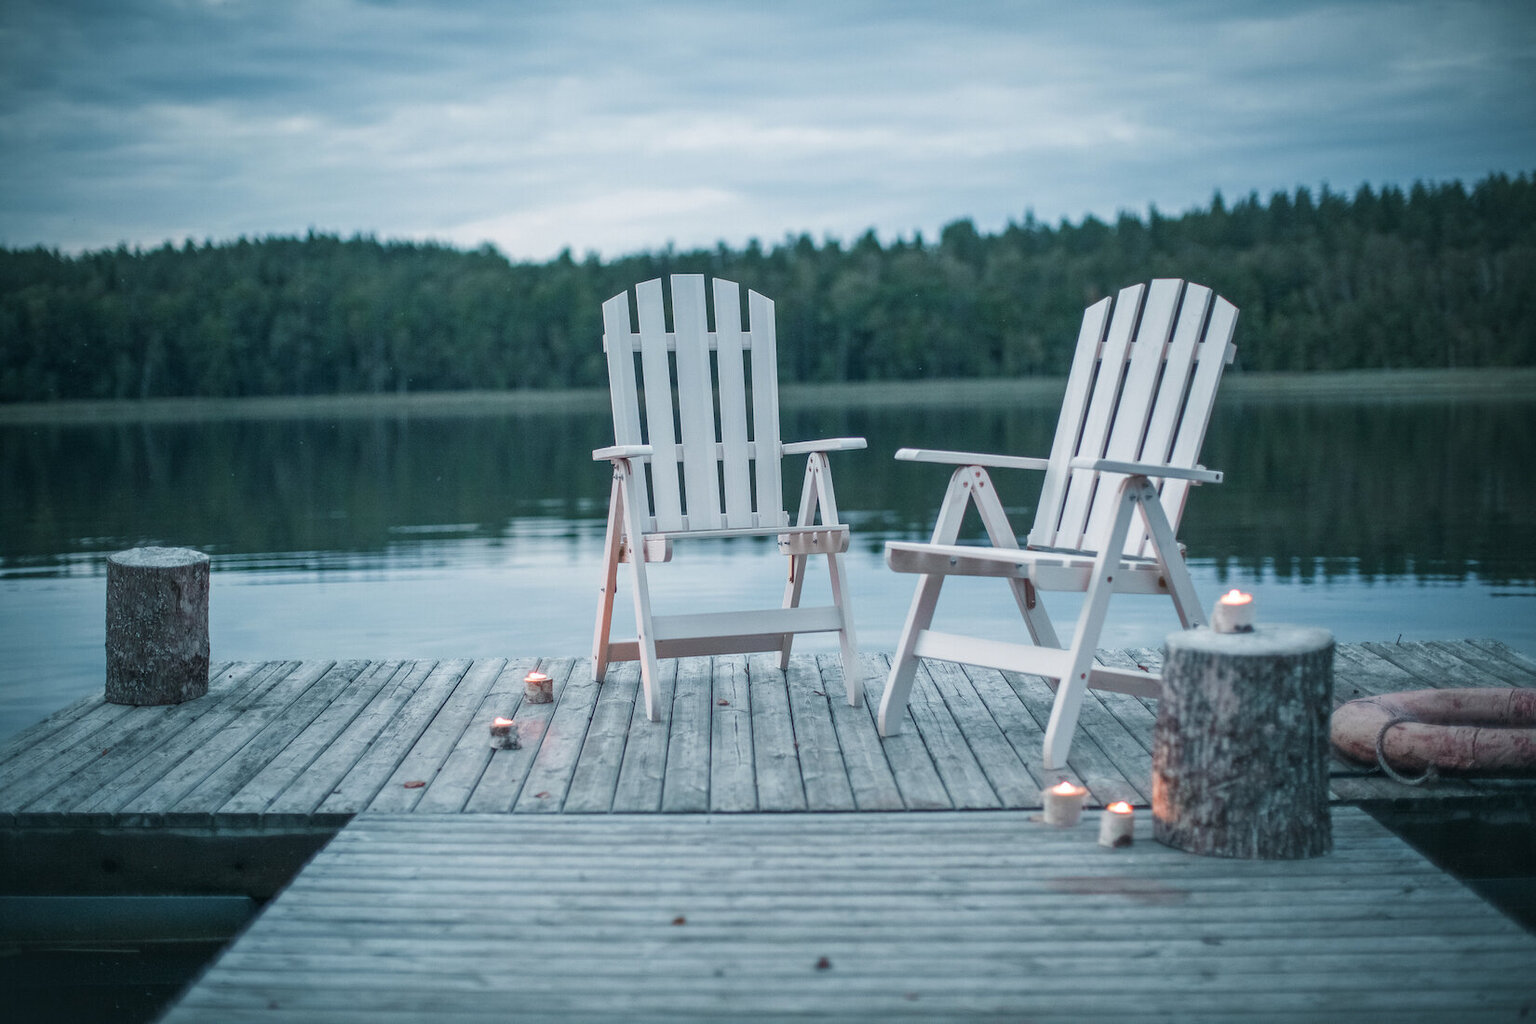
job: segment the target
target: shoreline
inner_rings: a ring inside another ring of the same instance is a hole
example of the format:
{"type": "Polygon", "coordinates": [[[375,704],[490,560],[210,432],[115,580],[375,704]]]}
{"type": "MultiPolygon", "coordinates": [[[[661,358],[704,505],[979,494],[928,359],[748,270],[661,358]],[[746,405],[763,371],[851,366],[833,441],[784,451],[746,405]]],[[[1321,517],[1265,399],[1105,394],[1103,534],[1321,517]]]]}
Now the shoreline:
{"type": "MultiPolygon", "coordinates": [[[[607,413],[607,388],[527,390],[433,392],[225,398],[164,398],[137,400],[78,400],[0,404],[0,425],[82,425],[106,423],[182,422],[251,419],[357,418],[426,416],[529,415],[584,412],[607,413]]],[[[1477,399],[1536,401],[1536,367],[1499,367],[1472,369],[1425,369],[1263,373],[1229,370],[1223,380],[1219,400],[1242,401],[1351,399],[1356,400],[1477,399]]],[[[1066,384],[1064,378],[1026,378],[783,384],[780,397],[785,408],[925,406],[953,404],[1050,404],[1058,402],[1066,384]]]]}

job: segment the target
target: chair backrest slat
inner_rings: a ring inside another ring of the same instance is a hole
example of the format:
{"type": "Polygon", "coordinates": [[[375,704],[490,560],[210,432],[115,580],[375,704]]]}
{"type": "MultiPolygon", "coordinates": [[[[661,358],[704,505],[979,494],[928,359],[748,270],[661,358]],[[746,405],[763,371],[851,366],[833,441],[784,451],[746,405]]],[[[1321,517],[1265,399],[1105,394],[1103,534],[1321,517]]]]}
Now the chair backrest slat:
{"type": "MultiPolygon", "coordinates": [[[[1202,286],[1164,279],[1123,289],[1112,303],[1108,298],[1088,308],[1085,315],[1030,542],[1032,546],[1084,549],[1114,515],[1114,475],[1067,468],[1074,457],[1108,458],[1190,468],[1197,464],[1222,370],[1232,357],[1231,341],[1237,309],[1202,286]]],[[[1170,523],[1178,529],[1189,485],[1186,481],[1162,480],[1159,488],[1170,523]]],[[[1136,519],[1123,552],[1133,556],[1146,553],[1148,542],[1143,524],[1136,519]]]]}
{"type": "Polygon", "coordinates": [[[747,340],[742,331],[739,288],[736,283],[717,278],[713,282],[714,309],[723,478],[725,489],[725,525],[728,529],[755,526],[753,515],[743,348],[747,340]]]}
{"type": "MultiPolygon", "coordinates": [[[[1197,349],[1196,366],[1186,402],[1181,426],[1167,461],[1172,465],[1188,468],[1197,465],[1214,405],[1218,386],[1224,369],[1236,356],[1232,341],[1238,314],[1236,307],[1223,298],[1216,297],[1206,329],[1197,349]]],[[[1177,531],[1191,484],[1187,481],[1169,479],[1163,483],[1161,499],[1171,524],[1177,531]]]]}
{"type": "MultiPolygon", "coordinates": [[[[1178,307],[1182,282],[1158,279],[1147,291],[1127,360],[1127,366],[1104,457],[1134,462],[1139,458],[1146,436],[1154,398],[1178,307]]],[[[1084,534],[1089,537],[1101,536],[1114,516],[1115,508],[1110,500],[1096,500],[1084,534]]]]}
{"type": "Polygon", "coordinates": [[[644,384],[645,424],[646,440],[657,449],[651,461],[651,480],[656,528],[660,530],[682,530],[684,526],[679,485],[679,473],[673,412],[669,342],[666,329],[661,283],[659,279],[637,286],[636,295],[640,332],[641,366],[644,384]]]}
{"type": "MultiPolygon", "coordinates": [[[[635,353],[640,339],[633,331],[628,293],[620,293],[603,304],[604,344],[610,382],[610,396],[616,445],[636,445],[644,443],[635,375],[635,353]]],[[[645,472],[634,476],[640,507],[648,510],[650,506],[645,472]]]]}
{"type": "Polygon", "coordinates": [[[1104,342],[1112,304],[1107,296],[1086,310],[1075,350],[1076,354],[1069,375],[1036,516],[1029,543],[1043,547],[1054,546],[1070,474],[1068,464],[1075,454],[1096,370],[1098,354],[1104,342]]]}
{"type": "Polygon", "coordinates": [[[689,529],[719,529],[721,524],[721,511],[716,427],[704,281],[701,275],[675,275],[672,279],[672,307],[676,350],[677,404],[681,434],[687,521],[689,529]]]}
{"type": "Polygon", "coordinates": [[[787,525],[788,519],[783,500],[781,476],[781,439],[778,400],[775,311],[773,301],[749,289],[748,301],[750,322],[752,387],[752,434],[756,458],[756,508],[760,526],[787,525]]]}
{"type": "Polygon", "coordinates": [[[657,278],[634,287],[639,330],[631,329],[628,294],[620,294],[603,303],[604,324],[616,444],[651,444],[648,503],[644,473],[635,475],[643,508],[650,514],[641,532],[678,532],[785,525],[789,519],[783,509],[773,302],[748,290],[749,326],[742,326],[739,285],[722,279],[713,281],[714,331],[709,330],[707,295],[703,275],[674,275],[671,279],[672,332],[667,331],[662,282],[657,278]],[[746,352],[750,350],[752,412],[749,437],[746,352]],[[638,350],[640,367],[637,379],[634,353],[638,350]]]}
{"type": "MultiPolygon", "coordinates": [[[[1115,304],[1108,332],[1100,349],[1092,392],[1073,453],[1079,456],[1103,457],[1113,423],[1114,414],[1119,400],[1127,357],[1136,325],[1145,286],[1138,285],[1122,289],[1115,304]]],[[[1056,533],[1055,545],[1081,549],[1097,493],[1098,473],[1084,470],[1069,470],[1064,506],[1056,533]]],[[[1080,349],[1077,358],[1084,356],[1080,349]]]]}

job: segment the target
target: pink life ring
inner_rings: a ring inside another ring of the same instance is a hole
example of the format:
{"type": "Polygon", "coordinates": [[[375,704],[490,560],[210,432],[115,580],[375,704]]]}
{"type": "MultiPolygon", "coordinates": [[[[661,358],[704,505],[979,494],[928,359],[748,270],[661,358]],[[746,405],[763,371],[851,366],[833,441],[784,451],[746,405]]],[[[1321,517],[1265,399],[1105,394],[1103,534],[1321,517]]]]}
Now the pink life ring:
{"type": "Polygon", "coordinates": [[[1385,769],[1495,774],[1536,770],[1536,689],[1510,688],[1453,688],[1400,692],[1349,701],[1332,713],[1331,740],[1340,753],[1355,761],[1381,764],[1385,769]]]}

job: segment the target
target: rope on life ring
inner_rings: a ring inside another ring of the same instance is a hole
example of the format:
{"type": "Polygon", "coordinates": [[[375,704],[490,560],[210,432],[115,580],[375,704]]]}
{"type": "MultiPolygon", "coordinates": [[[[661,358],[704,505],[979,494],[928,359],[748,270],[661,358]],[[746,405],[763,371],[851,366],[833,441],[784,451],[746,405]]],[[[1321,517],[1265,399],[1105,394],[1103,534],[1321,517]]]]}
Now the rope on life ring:
{"type": "Polygon", "coordinates": [[[1384,751],[1384,740],[1387,731],[1396,725],[1417,720],[1407,716],[1392,717],[1384,723],[1376,736],[1374,745],[1375,749],[1377,769],[1399,783],[1412,786],[1420,785],[1437,777],[1438,773],[1434,764],[1430,763],[1419,777],[1413,778],[1400,774],[1389,764],[1384,751]]]}

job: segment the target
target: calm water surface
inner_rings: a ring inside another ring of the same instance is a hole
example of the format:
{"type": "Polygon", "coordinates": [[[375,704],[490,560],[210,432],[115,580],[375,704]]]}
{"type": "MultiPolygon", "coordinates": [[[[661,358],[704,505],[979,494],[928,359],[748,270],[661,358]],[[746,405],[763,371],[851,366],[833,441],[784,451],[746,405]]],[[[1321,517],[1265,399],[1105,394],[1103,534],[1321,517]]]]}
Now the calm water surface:
{"type": "MultiPolygon", "coordinates": [[[[104,683],[105,557],[118,549],[149,543],[200,548],[214,558],[211,629],[213,659],[582,655],[589,652],[609,475],[589,454],[612,439],[601,401],[555,413],[429,414],[301,417],[71,425],[0,425],[0,739],[104,683]]],[[[1490,400],[1264,398],[1230,391],[1217,407],[1203,461],[1227,473],[1227,483],[1194,490],[1182,530],[1201,597],[1208,603],[1231,584],[1254,590],[1264,619],[1325,626],[1343,641],[1494,637],[1536,657],[1536,396],[1490,400]]],[[[850,566],[861,647],[877,652],[892,649],[915,581],[883,566],[884,540],[927,536],[948,474],[943,468],[894,462],[890,454],[905,445],[1044,455],[1055,427],[1056,397],[1015,405],[931,401],[919,390],[913,403],[852,406],[834,402],[785,410],[785,439],[866,435],[870,450],[833,457],[839,504],[856,531],[850,566]]],[[[675,562],[654,572],[659,607],[691,594],[721,606],[751,598],[777,603],[784,569],[768,541],[680,544],[675,562]]],[[[938,621],[1003,637],[1021,626],[1000,581],[947,583],[938,621]]],[[[1177,622],[1168,601],[1125,597],[1112,604],[1106,646],[1158,646],[1177,622]]],[[[1022,532],[1032,516],[1038,475],[999,475],[998,487],[1022,532]]],[[[1077,612],[1074,600],[1055,595],[1048,605],[1064,625],[1077,612]]],[[[786,460],[786,493],[798,497],[802,465],[786,460]]],[[[809,638],[799,650],[834,650],[830,638],[809,638]]],[[[808,589],[825,588],[824,572],[813,571],[808,589]]]]}

